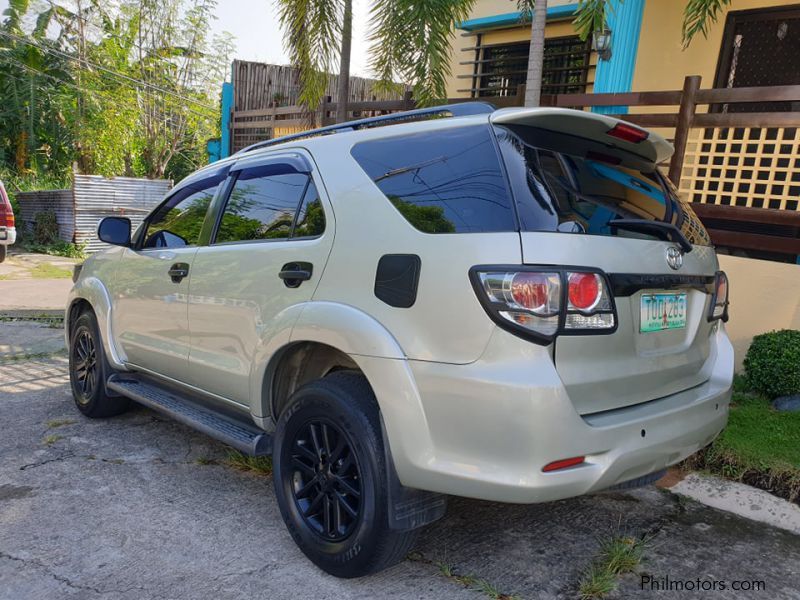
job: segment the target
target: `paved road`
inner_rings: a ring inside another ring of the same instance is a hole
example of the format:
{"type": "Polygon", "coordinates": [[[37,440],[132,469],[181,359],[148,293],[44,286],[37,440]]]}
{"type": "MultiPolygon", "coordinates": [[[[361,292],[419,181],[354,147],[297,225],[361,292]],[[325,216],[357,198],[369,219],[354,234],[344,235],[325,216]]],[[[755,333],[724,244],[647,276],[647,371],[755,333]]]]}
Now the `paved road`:
{"type": "Polygon", "coordinates": [[[297,550],[283,526],[268,478],[237,471],[225,464],[227,448],[141,407],[113,420],[93,421],[81,417],[73,407],[67,389],[65,358],[0,362],[0,598],[4,600],[49,599],[229,599],[238,598],[393,599],[447,598],[480,600],[489,596],[444,576],[433,562],[447,563],[459,574],[487,580],[501,592],[529,599],[576,597],[576,582],[595,556],[601,541],[620,533],[649,539],[640,575],[627,575],[611,598],[800,598],[800,537],[727,514],[654,488],[625,494],[607,494],[536,506],[514,506],[453,498],[446,518],[424,531],[412,558],[381,574],[360,580],[337,580],[318,571],[297,550]],[[767,592],[645,593],[639,589],[641,573],[675,579],[766,580],[767,592]]]}
{"type": "Polygon", "coordinates": [[[0,312],[21,310],[36,311],[64,310],[68,294],[72,286],[71,278],[41,278],[43,274],[36,269],[43,266],[57,269],[64,273],[72,273],[73,265],[80,261],[75,259],[30,253],[23,253],[12,247],[12,252],[0,266],[0,312]]]}

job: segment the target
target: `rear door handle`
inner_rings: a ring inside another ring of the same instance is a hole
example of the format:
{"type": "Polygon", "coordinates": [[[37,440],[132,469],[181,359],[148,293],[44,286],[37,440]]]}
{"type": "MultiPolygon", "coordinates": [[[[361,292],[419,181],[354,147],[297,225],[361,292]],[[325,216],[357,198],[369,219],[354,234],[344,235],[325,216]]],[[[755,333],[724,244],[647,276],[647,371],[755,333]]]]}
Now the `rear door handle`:
{"type": "Polygon", "coordinates": [[[293,288],[299,287],[303,281],[307,281],[311,278],[313,271],[313,264],[306,262],[292,262],[284,265],[278,275],[284,282],[286,287],[293,288]]]}
{"type": "Polygon", "coordinates": [[[189,265],[186,263],[176,263],[171,266],[168,272],[169,277],[170,276],[173,283],[180,283],[182,279],[189,275],[189,265]]]}

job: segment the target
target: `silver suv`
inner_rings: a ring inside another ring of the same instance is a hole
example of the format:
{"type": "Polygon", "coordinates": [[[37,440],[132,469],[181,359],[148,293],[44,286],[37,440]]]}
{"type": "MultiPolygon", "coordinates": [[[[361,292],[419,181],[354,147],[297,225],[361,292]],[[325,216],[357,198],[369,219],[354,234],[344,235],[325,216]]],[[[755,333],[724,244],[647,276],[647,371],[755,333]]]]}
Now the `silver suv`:
{"type": "Polygon", "coordinates": [[[340,577],[358,577],[384,568],[406,555],[420,527],[444,515],[447,494],[512,503],[546,502],[614,487],[642,485],[713,440],[727,423],[734,355],[723,324],[727,317],[727,282],[703,226],[656,167],[673,151],[662,137],[604,115],[560,109],[495,109],[483,103],[466,103],[353,122],[258,144],[201,170],[179,183],[133,234],[129,220],[110,216],[100,223],[99,238],[117,246],[90,258],[76,275],[67,310],[71,384],[78,410],[92,418],[124,412],[131,400],[163,412],[246,453],[273,456],[275,493],[288,529],[303,552],[323,570],[340,577]]]}

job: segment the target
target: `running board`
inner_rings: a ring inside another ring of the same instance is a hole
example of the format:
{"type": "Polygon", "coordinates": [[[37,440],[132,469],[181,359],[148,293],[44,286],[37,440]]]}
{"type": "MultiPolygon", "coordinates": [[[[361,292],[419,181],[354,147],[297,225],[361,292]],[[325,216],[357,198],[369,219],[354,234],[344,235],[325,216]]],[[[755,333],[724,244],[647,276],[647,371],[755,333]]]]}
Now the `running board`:
{"type": "Polygon", "coordinates": [[[148,407],[230,446],[243,453],[252,456],[270,455],[272,451],[272,437],[256,427],[234,421],[198,404],[199,403],[149,382],[139,379],[134,375],[125,375],[113,374],[106,383],[109,389],[148,407]]]}

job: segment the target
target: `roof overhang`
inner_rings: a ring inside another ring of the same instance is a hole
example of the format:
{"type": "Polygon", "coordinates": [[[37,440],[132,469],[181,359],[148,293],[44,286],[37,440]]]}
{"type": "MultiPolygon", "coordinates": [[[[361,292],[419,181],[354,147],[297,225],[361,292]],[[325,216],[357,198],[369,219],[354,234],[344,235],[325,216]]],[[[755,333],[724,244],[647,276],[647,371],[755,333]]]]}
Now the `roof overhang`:
{"type": "MultiPolygon", "coordinates": [[[[522,25],[524,23],[521,19],[522,12],[518,11],[470,19],[457,24],[457,28],[469,32],[475,32],[492,29],[515,27],[522,25]]],[[[547,7],[547,21],[553,20],[564,19],[571,17],[575,13],[578,8],[579,4],[575,1],[574,3],[562,4],[547,7]]]]}

